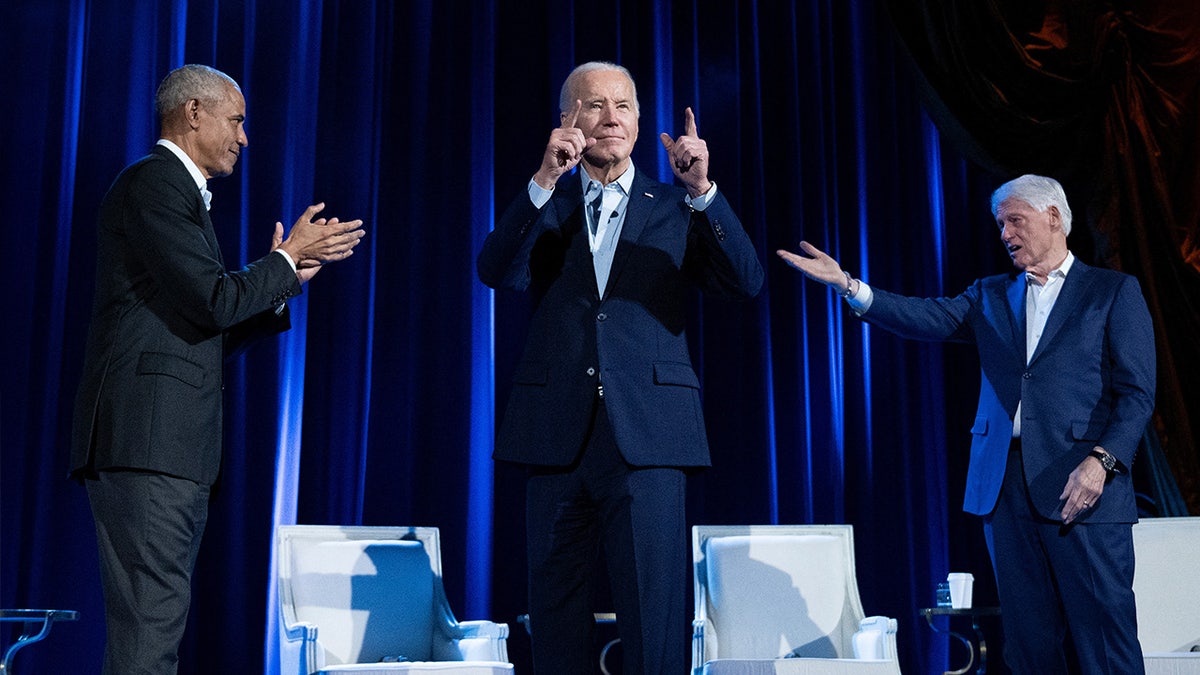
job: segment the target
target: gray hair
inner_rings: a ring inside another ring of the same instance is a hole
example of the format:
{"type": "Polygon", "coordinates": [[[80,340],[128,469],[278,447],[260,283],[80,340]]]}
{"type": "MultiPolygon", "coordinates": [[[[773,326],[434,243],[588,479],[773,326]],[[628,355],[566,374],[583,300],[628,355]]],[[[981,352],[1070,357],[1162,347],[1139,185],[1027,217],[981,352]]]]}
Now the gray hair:
{"type": "Polygon", "coordinates": [[[165,120],[167,116],[191,99],[196,99],[203,103],[213,103],[225,100],[228,96],[229,87],[241,91],[236,81],[225,73],[205,65],[189,64],[172,70],[162,81],[158,87],[155,99],[155,109],[160,121],[165,120]]]}
{"type": "Polygon", "coordinates": [[[1039,212],[1046,212],[1051,205],[1057,207],[1061,217],[1064,235],[1068,235],[1071,229],[1072,215],[1064,190],[1060,183],[1052,178],[1031,174],[1026,174],[1003,184],[991,196],[991,210],[994,217],[1001,203],[1010,198],[1022,200],[1039,212]]]}
{"type": "Polygon", "coordinates": [[[600,61],[592,61],[577,66],[568,76],[563,83],[560,93],[560,112],[565,113],[573,109],[574,104],[578,97],[574,95],[574,86],[579,77],[586,73],[596,71],[616,71],[622,73],[629,81],[633,95],[634,111],[640,118],[640,104],[638,100],[636,86],[632,75],[628,69],[615,63],[600,61]]]}

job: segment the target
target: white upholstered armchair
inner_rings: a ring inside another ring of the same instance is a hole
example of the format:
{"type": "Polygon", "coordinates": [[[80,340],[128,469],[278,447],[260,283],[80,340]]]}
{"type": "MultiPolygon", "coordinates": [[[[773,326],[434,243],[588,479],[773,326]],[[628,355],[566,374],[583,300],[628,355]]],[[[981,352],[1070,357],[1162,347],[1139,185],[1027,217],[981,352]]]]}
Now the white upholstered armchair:
{"type": "Polygon", "coordinates": [[[1147,675],[1200,675],[1200,517],[1170,517],[1166,518],[1143,518],[1133,528],[1135,556],[1135,573],[1133,585],[1137,610],[1138,634],[1143,651],[1147,675]]]}
{"type": "Polygon", "coordinates": [[[695,596],[695,617],[693,625],[693,675],[876,674],[896,675],[900,672],[897,655],[895,619],[879,616],[865,617],[858,592],[854,560],[853,531],[850,525],[786,525],[778,526],[697,526],[692,529],[695,596]]]}
{"type": "Polygon", "coordinates": [[[449,608],[442,585],[439,532],[435,527],[354,527],[294,525],[277,528],[276,577],[280,616],[279,640],[282,675],[311,675],[315,673],[395,674],[433,671],[463,675],[494,675],[513,672],[507,656],[508,625],[484,621],[457,621],[449,608]]]}

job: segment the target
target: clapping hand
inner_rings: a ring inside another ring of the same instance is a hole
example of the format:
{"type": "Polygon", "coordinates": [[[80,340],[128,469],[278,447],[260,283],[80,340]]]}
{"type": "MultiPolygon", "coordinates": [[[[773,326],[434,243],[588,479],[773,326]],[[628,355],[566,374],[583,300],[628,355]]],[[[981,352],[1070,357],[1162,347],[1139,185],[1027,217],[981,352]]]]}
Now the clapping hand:
{"type": "Polygon", "coordinates": [[[341,221],[337,218],[314,218],[326,207],[323,202],[308,207],[292,226],[287,238],[283,240],[283,224],[276,221],[272,249],[280,248],[291,257],[297,268],[297,277],[302,284],[308,282],[324,264],[346,259],[353,254],[353,248],[359,244],[365,232],[362,228],[362,220],[341,221]]]}

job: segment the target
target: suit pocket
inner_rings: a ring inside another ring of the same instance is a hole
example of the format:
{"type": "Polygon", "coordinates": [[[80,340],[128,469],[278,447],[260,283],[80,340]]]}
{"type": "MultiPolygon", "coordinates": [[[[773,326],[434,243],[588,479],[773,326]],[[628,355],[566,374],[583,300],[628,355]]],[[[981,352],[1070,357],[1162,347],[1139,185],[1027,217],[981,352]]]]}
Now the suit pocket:
{"type": "Polygon", "coordinates": [[[976,435],[986,435],[988,428],[988,418],[983,416],[979,416],[975,418],[974,423],[969,432],[976,435]]]}
{"type": "Polygon", "coordinates": [[[195,388],[199,388],[203,385],[206,375],[203,367],[185,359],[171,354],[151,352],[145,352],[140,355],[137,371],[138,375],[163,375],[172,377],[195,388]]]}
{"type": "Polygon", "coordinates": [[[692,367],[687,364],[667,362],[653,363],[655,385],[667,385],[682,386],[699,389],[699,381],[692,367]]]}

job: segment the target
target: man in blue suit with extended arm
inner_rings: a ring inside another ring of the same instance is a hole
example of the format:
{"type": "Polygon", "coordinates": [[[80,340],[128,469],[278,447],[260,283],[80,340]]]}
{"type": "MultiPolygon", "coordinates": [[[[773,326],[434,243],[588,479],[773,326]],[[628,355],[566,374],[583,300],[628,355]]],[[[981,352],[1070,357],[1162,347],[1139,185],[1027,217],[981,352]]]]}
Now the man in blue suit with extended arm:
{"type": "Polygon", "coordinates": [[[1137,518],[1130,467],[1154,406],[1155,354],[1152,322],[1136,279],[1120,272],[1089,267],[1075,258],[1066,245],[1072,216],[1062,187],[1051,178],[1026,175],[1002,185],[991,198],[1003,245],[1022,274],[987,276],[954,298],[910,298],[873,289],[843,271],[837,261],[803,241],[801,255],[779,250],[779,256],[804,274],[835,289],[865,321],[907,338],[972,342],[979,350],[982,384],[972,435],[964,510],[982,516],[1002,607],[1006,660],[1016,674],[1047,675],[1067,672],[1132,675],[1144,672],[1132,587],[1134,568],[1132,525],[1137,518]],[[1064,647],[1069,634],[1074,656],[1064,647]]]}
{"type": "Polygon", "coordinates": [[[683,136],[660,135],[683,189],[655,181],[635,169],[630,158],[638,130],[638,100],[631,74],[615,64],[594,62],[577,67],[568,77],[560,94],[561,126],[552,132],[537,173],[496,224],[477,258],[479,278],[490,287],[532,288],[538,303],[496,443],[495,458],[527,465],[527,541],[529,560],[529,609],[535,673],[569,675],[593,672],[590,565],[602,546],[610,576],[626,673],[677,675],[687,672],[685,469],[709,465],[698,379],[691,364],[684,327],[690,285],[740,298],[754,297],[763,281],[757,253],[727,201],[708,177],[708,152],[688,108],[683,136]]]}

